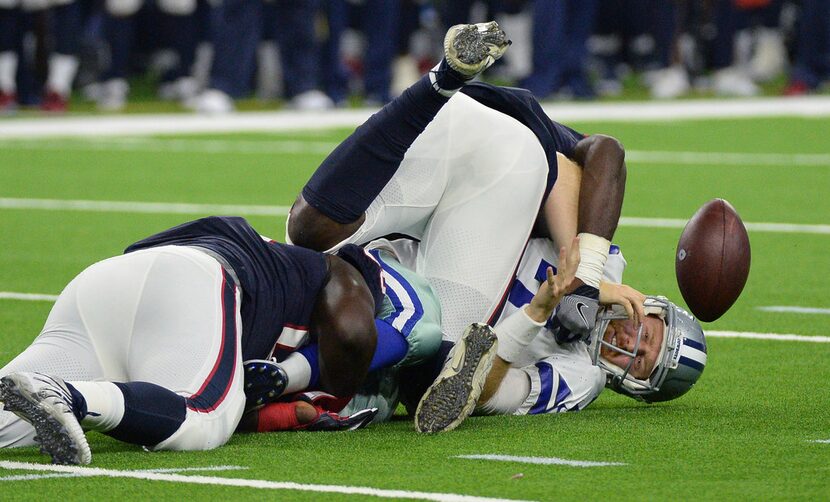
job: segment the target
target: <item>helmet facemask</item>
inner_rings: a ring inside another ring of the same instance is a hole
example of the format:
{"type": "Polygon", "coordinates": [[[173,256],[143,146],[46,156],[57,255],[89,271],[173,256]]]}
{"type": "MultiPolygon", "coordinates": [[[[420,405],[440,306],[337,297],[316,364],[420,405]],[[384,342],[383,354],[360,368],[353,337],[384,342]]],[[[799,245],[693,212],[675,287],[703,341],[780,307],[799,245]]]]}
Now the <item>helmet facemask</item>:
{"type": "Polygon", "coordinates": [[[598,314],[598,318],[590,339],[590,350],[593,363],[604,371],[607,377],[607,386],[618,392],[642,401],[652,402],[673,399],[688,391],[701,374],[706,361],[706,352],[704,336],[699,324],[687,313],[663,297],[648,296],[644,305],[645,314],[659,317],[663,322],[663,337],[654,368],[647,379],[635,378],[630,372],[643,337],[643,324],[639,327],[635,341],[634,350],[630,352],[605,340],[605,333],[611,321],[628,319],[627,313],[619,307],[606,308],[598,314]],[[628,356],[629,362],[625,368],[615,365],[600,354],[603,347],[607,349],[628,356]]]}

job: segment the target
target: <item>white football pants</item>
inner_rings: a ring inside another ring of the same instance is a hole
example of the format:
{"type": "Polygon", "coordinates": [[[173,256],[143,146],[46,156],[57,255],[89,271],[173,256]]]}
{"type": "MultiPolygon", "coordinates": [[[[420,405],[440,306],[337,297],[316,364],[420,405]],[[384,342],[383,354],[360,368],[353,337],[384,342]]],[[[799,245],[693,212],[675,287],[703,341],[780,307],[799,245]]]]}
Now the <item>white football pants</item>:
{"type": "Polygon", "coordinates": [[[346,243],[364,243],[392,233],[402,233],[421,240],[415,262],[403,264],[428,278],[441,302],[445,339],[456,341],[470,323],[490,321],[506,294],[540,208],[546,184],[548,165],[544,150],[532,131],[513,118],[485,106],[462,93],[456,93],[407,151],[398,170],[367,210],[365,222],[357,232],[334,249],[346,243]]]}
{"type": "MultiPolygon", "coordinates": [[[[214,409],[204,413],[188,409],[185,421],[176,433],[159,445],[157,449],[208,449],[224,444],[236,428],[244,407],[243,377],[240,336],[242,328],[239,307],[241,292],[236,288],[235,305],[223,305],[224,275],[220,263],[203,252],[188,247],[166,246],[139,251],[98,262],[85,270],[69,283],[56,301],[40,334],[28,348],[0,370],[0,376],[19,371],[41,372],[70,381],[141,381],[156,384],[183,396],[190,397],[200,392],[210,380],[222,372],[218,364],[220,351],[235,350],[236,359],[231,368],[225,368],[227,393],[214,409]],[[227,314],[235,322],[235,347],[222,346],[226,307],[236,310],[227,314]]],[[[34,445],[32,427],[8,411],[0,413],[0,447],[34,445]]]]}

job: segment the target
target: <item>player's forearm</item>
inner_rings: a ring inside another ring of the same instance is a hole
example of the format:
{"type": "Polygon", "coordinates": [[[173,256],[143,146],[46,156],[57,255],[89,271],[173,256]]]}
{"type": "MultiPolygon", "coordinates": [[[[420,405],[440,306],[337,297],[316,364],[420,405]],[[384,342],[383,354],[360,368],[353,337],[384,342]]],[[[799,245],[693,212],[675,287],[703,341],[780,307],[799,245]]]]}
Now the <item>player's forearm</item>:
{"type": "Polygon", "coordinates": [[[601,135],[592,135],[580,141],[575,148],[574,159],[583,168],[581,186],[579,194],[578,233],[590,233],[611,240],[618,224],[625,190],[626,172],[623,146],[613,137],[601,135]]]}

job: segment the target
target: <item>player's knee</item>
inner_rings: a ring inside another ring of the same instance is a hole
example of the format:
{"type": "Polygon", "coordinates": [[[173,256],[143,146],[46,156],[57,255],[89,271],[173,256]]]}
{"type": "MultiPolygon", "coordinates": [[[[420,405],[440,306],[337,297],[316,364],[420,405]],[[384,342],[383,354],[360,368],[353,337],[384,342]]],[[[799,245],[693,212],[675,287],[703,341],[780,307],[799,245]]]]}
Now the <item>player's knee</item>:
{"type": "Polygon", "coordinates": [[[333,220],[306,202],[301,194],[293,205],[287,222],[286,235],[286,240],[292,244],[320,251],[329,250],[353,234],[362,224],[366,217],[361,217],[355,222],[343,224],[333,220]]]}
{"type": "Polygon", "coordinates": [[[158,0],[158,5],[161,11],[174,16],[186,16],[192,14],[196,9],[196,0],[158,0]]]}
{"type": "Polygon", "coordinates": [[[118,17],[125,17],[133,15],[140,9],[143,0],[105,0],[106,11],[113,16],[118,17]]]}

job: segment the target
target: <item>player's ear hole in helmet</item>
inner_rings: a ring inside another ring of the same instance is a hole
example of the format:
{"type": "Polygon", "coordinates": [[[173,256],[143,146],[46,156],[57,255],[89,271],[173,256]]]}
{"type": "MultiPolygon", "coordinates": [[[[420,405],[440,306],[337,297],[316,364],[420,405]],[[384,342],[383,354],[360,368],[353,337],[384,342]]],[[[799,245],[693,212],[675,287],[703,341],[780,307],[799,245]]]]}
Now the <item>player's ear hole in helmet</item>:
{"type": "Polygon", "coordinates": [[[620,308],[605,308],[600,312],[589,342],[592,361],[605,372],[607,379],[606,386],[617,392],[645,402],[668,401],[679,397],[689,391],[700,377],[707,361],[707,351],[705,337],[701,326],[688,312],[661,296],[648,296],[644,306],[646,315],[659,318],[663,324],[663,334],[655,364],[648,378],[637,378],[632,374],[636,356],[641,346],[645,343],[644,330],[645,323],[641,324],[632,343],[625,346],[616,342],[616,336],[605,336],[612,322],[627,319],[626,313],[620,308]],[[621,364],[616,364],[609,359],[625,361],[621,364]]]}

